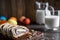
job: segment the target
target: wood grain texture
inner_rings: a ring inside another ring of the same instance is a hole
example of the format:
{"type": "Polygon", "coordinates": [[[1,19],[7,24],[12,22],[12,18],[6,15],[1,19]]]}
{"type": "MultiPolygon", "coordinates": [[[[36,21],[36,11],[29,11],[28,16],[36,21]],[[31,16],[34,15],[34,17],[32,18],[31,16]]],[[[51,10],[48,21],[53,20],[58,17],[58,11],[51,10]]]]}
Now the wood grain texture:
{"type": "Polygon", "coordinates": [[[0,0],[0,16],[3,15],[7,17],[8,18],[12,17],[13,16],[18,18],[22,16],[23,15],[25,15],[25,1],[23,0],[0,0]]]}
{"type": "Polygon", "coordinates": [[[12,10],[11,16],[12,16],[16,17],[17,15],[17,7],[16,0],[11,0],[11,12],[12,10]]]}
{"type": "Polygon", "coordinates": [[[60,0],[0,0],[0,15],[3,15],[7,17],[8,18],[10,18],[12,16],[19,18],[18,19],[22,16],[24,15],[25,16],[30,18],[32,22],[35,22],[36,20],[36,16],[35,18],[36,13],[36,9],[35,2],[37,1],[44,2],[48,2],[49,4],[50,5],[54,7],[54,8],[59,10],[60,8],[60,0]]]}
{"type": "Polygon", "coordinates": [[[36,11],[34,5],[35,7],[34,3],[35,5],[35,0],[26,0],[26,17],[29,17],[30,18],[32,22],[36,20],[35,19],[36,11]]]}
{"type": "Polygon", "coordinates": [[[60,0],[55,0],[54,2],[54,6],[55,10],[60,10],[60,0]]]}
{"type": "Polygon", "coordinates": [[[19,18],[24,15],[25,15],[25,1],[23,0],[16,0],[17,4],[17,17],[19,18]]]}
{"type": "Polygon", "coordinates": [[[3,16],[9,17],[11,12],[10,8],[11,10],[10,5],[10,0],[0,0],[0,15],[5,15],[3,16]]]}

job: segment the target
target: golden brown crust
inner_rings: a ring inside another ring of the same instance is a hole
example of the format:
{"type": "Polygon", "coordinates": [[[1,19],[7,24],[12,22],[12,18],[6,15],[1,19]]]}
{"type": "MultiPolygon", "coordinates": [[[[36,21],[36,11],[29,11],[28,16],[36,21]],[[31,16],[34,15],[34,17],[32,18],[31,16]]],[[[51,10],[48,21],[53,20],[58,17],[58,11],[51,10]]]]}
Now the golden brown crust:
{"type": "MultiPolygon", "coordinates": [[[[44,33],[38,31],[30,30],[26,27],[25,26],[22,26],[20,25],[20,26],[19,25],[13,25],[10,27],[6,29],[10,31],[7,31],[8,34],[7,35],[9,38],[12,38],[13,40],[31,40],[32,39],[33,40],[33,39],[38,39],[40,37],[44,36],[44,33]],[[13,36],[13,34],[14,32],[12,30],[16,30],[14,28],[17,28],[18,29],[19,27],[23,29],[29,30],[26,32],[24,34],[22,33],[23,35],[19,36],[20,34],[16,35],[13,36]],[[16,37],[16,36],[18,36],[16,37]]],[[[2,25],[5,25],[10,23],[4,23],[4,24],[2,24],[2,25]]],[[[1,25],[0,25],[0,29],[3,30],[1,29],[1,25]]],[[[10,24],[11,25],[11,24],[10,24]]]]}
{"type": "Polygon", "coordinates": [[[14,37],[11,39],[17,40],[18,39],[23,40],[29,38],[30,34],[28,33],[25,34],[21,36],[16,38],[14,37]]]}

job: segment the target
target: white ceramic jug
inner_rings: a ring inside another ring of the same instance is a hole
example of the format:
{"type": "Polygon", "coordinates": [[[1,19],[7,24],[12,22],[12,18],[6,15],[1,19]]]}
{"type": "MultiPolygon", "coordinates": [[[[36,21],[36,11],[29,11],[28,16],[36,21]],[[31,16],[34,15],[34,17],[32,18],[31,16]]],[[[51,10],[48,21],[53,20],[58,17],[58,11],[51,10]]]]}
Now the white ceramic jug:
{"type": "Polygon", "coordinates": [[[51,16],[51,12],[48,8],[48,6],[51,10],[52,8],[52,13],[54,16],[54,8],[51,6],[49,6],[48,2],[44,3],[42,2],[38,2],[36,1],[37,6],[36,15],[36,22],[40,24],[45,24],[45,14],[47,16],[51,16]]]}
{"type": "Polygon", "coordinates": [[[45,10],[37,10],[36,13],[36,22],[39,24],[45,24],[45,10]]]}

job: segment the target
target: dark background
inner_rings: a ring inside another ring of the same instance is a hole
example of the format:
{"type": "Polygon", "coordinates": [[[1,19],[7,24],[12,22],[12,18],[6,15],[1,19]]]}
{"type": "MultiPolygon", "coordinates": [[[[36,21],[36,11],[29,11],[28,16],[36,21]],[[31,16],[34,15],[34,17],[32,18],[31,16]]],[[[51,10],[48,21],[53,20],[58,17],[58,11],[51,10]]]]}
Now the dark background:
{"type": "Polygon", "coordinates": [[[36,13],[35,6],[35,1],[45,2],[49,2],[49,5],[53,6],[55,10],[60,10],[60,0],[0,0],[0,15],[3,15],[7,17],[8,18],[10,18],[12,16],[17,17],[18,20],[20,16],[21,17],[23,15],[27,17],[31,18],[32,22],[35,21],[35,13],[36,15],[35,11],[36,13]]]}

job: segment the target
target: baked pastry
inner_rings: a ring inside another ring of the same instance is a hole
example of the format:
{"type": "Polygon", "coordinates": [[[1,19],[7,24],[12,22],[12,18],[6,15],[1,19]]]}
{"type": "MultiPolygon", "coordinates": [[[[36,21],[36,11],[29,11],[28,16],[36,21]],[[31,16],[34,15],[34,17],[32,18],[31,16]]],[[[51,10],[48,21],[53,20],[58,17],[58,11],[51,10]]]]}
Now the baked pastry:
{"type": "Polygon", "coordinates": [[[6,39],[7,37],[8,39],[8,37],[13,39],[14,40],[38,40],[42,38],[43,38],[44,34],[41,32],[36,31],[32,30],[29,30],[27,27],[19,25],[12,25],[9,23],[3,23],[5,24],[1,24],[0,27],[0,33],[2,33],[5,37],[7,35],[6,39]]]}
{"type": "Polygon", "coordinates": [[[26,34],[29,34],[29,29],[27,27],[23,26],[16,25],[12,25],[9,23],[3,23],[5,24],[1,24],[0,27],[0,33],[4,34],[2,35],[7,35],[8,37],[17,38],[22,36],[26,34]]]}
{"type": "Polygon", "coordinates": [[[1,33],[4,35],[6,35],[7,31],[7,28],[12,25],[8,23],[5,23],[0,25],[0,32],[1,30],[0,34],[1,33]]]}
{"type": "Polygon", "coordinates": [[[16,26],[12,28],[10,34],[11,32],[12,37],[17,38],[29,33],[29,29],[24,26],[20,26],[16,25],[16,26]]]}

